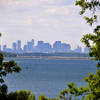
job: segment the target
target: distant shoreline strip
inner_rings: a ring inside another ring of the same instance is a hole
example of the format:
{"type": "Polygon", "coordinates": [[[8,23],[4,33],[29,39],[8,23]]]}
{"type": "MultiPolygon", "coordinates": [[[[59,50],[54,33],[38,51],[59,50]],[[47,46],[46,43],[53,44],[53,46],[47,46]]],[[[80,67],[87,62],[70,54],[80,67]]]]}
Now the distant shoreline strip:
{"type": "Polygon", "coordinates": [[[18,56],[16,57],[7,57],[5,58],[12,59],[24,59],[22,58],[26,59],[24,58],[29,59],[27,58],[32,59],[49,59],[47,60],[51,59],[52,61],[52,59],[57,60],[93,60],[93,58],[87,57],[69,57],[55,56],[51,56],[53,57],[47,56],[18,56]]]}

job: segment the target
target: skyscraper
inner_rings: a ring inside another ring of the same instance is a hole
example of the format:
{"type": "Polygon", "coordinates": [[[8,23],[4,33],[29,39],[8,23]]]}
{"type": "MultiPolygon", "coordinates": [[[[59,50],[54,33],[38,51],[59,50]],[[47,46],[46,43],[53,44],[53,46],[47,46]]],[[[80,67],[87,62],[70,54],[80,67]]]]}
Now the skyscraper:
{"type": "Polygon", "coordinates": [[[20,50],[21,48],[21,40],[18,40],[17,43],[17,50],[20,50]]]}
{"type": "Polygon", "coordinates": [[[34,40],[33,39],[29,42],[27,42],[27,48],[28,52],[33,52],[34,44],[34,40]]]}
{"type": "Polygon", "coordinates": [[[62,43],[61,45],[62,49],[61,52],[71,52],[71,48],[70,44],[62,43]]]}
{"type": "Polygon", "coordinates": [[[48,43],[44,43],[43,47],[43,51],[47,53],[52,51],[52,46],[48,43]]]}
{"type": "Polygon", "coordinates": [[[12,47],[13,52],[16,52],[17,49],[16,44],[17,43],[13,42],[12,47]]]}
{"type": "Polygon", "coordinates": [[[18,40],[17,43],[17,51],[18,53],[22,53],[21,42],[21,40],[18,40]]]}
{"type": "Polygon", "coordinates": [[[33,39],[31,40],[32,46],[34,46],[34,40],[33,39]]]}
{"type": "Polygon", "coordinates": [[[38,41],[37,47],[35,48],[37,48],[37,52],[43,52],[44,50],[43,51],[44,46],[43,48],[44,44],[44,41],[38,41]]]}
{"type": "Polygon", "coordinates": [[[31,49],[33,53],[34,44],[34,40],[32,38],[31,43],[31,49]]]}
{"type": "Polygon", "coordinates": [[[24,52],[27,52],[28,50],[28,46],[26,45],[25,44],[23,50],[24,48],[24,52]]]}
{"type": "Polygon", "coordinates": [[[61,50],[61,41],[57,41],[53,44],[53,48],[54,52],[60,52],[61,50]]]}
{"type": "Polygon", "coordinates": [[[3,51],[6,52],[7,48],[7,45],[4,45],[3,47],[3,51]]]}

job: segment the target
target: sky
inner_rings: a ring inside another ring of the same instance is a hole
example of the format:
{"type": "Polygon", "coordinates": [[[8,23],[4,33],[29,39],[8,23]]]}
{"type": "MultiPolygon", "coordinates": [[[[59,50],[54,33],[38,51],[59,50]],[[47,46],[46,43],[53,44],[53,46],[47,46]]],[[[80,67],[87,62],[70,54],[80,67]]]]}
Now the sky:
{"type": "Polygon", "coordinates": [[[83,19],[78,13],[80,9],[80,8],[75,6],[75,0],[0,0],[0,31],[2,34],[2,36],[0,40],[1,44],[2,45],[7,44],[8,47],[12,47],[12,42],[16,42],[17,40],[21,40],[22,42],[22,48],[27,41],[28,40],[34,39],[35,41],[35,46],[37,43],[37,41],[42,40],[45,42],[48,42],[52,44],[56,41],[60,40],[61,41],[64,43],[70,43],[73,50],[74,49],[78,46],[77,45],[84,47],[83,43],[80,42],[80,40],[84,34],[85,34],[91,31],[91,27],[88,25],[86,23],[83,19]]]}

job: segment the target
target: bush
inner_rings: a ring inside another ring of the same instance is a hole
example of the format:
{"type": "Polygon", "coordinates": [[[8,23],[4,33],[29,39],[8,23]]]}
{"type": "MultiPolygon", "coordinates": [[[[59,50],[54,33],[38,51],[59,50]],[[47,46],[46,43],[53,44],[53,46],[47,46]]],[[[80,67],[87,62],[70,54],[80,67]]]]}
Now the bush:
{"type": "Polygon", "coordinates": [[[7,100],[35,100],[35,95],[28,90],[20,90],[18,91],[9,93],[7,97],[7,100]]]}

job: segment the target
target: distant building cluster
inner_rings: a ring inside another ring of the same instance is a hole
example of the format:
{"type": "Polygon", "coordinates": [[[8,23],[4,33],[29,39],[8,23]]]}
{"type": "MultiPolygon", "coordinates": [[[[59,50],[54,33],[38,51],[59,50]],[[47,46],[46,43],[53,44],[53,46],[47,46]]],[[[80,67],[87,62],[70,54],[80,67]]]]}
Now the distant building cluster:
{"type": "MultiPolygon", "coordinates": [[[[54,53],[59,52],[57,53],[64,52],[71,52],[82,53],[82,48],[80,46],[76,46],[78,47],[74,50],[71,50],[71,48],[70,44],[63,43],[60,41],[55,41],[55,44],[54,42],[53,46],[49,43],[44,43],[44,41],[38,41],[37,45],[35,47],[34,42],[34,40],[32,39],[33,40],[26,42],[28,43],[24,45],[22,49],[21,42],[21,40],[17,40],[17,42],[13,42],[12,44],[12,48],[8,48],[7,45],[3,45],[3,47],[1,50],[1,44],[0,47],[0,51],[6,52],[19,53],[30,53],[34,52],[45,53],[54,53]]],[[[84,53],[88,53],[89,51],[90,50],[86,47],[85,49],[84,47],[84,53]]]]}

